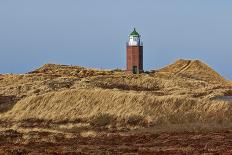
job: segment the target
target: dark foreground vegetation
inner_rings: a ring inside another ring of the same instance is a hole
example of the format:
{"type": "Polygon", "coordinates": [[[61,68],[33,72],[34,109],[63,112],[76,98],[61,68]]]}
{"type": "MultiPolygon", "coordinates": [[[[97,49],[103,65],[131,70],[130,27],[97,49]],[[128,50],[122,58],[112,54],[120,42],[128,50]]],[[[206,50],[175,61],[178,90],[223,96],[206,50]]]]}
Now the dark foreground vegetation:
{"type": "Polygon", "coordinates": [[[201,133],[191,133],[186,132],[182,133],[161,133],[157,134],[145,133],[109,132],[95,133],[96,132],[76,133],[71,133],[67,134],[37,131],[32,131],[23,134],[13,130],[0,131],[0,154],[4,155],[19,154],[44,154],[42,155],[51,154],[74,154],[85,155],[94,154],[105,155],[103,154],[111,155],[115,154],[119,155],[124,154],[136,155],[143,154],[141,155],[170,154],[205,154],[209,155],[224,154],[232,154],[232,131],[223,132],[201,133]]]}

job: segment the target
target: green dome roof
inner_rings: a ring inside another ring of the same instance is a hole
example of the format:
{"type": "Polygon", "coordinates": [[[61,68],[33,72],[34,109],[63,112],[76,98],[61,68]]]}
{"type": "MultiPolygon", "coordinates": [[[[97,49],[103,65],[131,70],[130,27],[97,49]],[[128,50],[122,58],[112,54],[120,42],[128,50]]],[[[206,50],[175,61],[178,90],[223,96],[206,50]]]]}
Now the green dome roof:
{"type": "Polygon", "coordinates": [[[138,36],[139,37],[140,36],[138,32],[137,32],[135,28],[134,27],[134,31],[129,35],[132,36],[138,36]]]}

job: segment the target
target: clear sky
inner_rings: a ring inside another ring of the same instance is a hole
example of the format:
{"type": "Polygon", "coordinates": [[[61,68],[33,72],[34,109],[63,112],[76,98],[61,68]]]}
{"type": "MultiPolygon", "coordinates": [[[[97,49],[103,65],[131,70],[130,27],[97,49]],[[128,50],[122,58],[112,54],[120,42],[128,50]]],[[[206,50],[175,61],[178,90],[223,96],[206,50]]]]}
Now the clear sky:
{"type": "Polygon", "coordinates": [[[0,0],[0,73],[24,73],[32,70],[46,63],[70,64],[94,68],[110,69],[117,68],[125,68],[126,43],[129,34],[135,26],[142,37],[144,44],[144,66],[146,70],[155,69],[159,68],[171,63],[180,58],[189,59],[199,59],[208,64],[228,79],[232,79],[232,0],[137,0],[0,0]]]}

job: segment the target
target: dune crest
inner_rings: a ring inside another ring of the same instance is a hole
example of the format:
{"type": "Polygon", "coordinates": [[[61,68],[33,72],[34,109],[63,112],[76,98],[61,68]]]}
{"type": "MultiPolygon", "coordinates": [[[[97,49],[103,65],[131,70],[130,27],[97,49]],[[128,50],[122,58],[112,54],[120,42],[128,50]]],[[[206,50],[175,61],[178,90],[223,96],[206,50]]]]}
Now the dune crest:
{"type": "Polygon", "coordinates": [[[173,75],[187,77],[195,79],[202,80],[210,82],[226,82],[226,81],[223,77],[210,67],[204,63],[199,60],[187,60],[181,59],[179,60],[178,60],[174,63],[167,66],[163,68],[158,70],[158,72],[162,72],[169,73],[173,75]]]}

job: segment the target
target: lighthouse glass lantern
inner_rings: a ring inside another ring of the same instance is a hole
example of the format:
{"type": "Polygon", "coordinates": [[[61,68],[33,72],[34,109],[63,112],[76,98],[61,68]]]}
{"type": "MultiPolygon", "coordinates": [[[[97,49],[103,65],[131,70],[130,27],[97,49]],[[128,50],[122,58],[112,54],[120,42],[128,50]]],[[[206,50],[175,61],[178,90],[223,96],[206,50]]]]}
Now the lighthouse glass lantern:
{"type": "Polygon", "coordinates": [[[127,44],[127,67],[126,71],[129,73],[138,74],[143,72],[143,45],[141,41],[141,37],[138,32],[137,32],[135,28],[134,30],[129,36],[129,40],[127,44]]]}
{"type": "Polygon", "coordinates": [[[128,41],[129,46],[139,46],[140,44],[140,36],[134,28],[134,31],[130,34],[129,39],[129,43],[128,41]]]}

